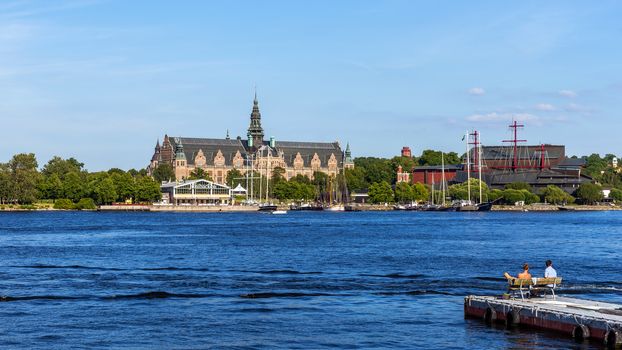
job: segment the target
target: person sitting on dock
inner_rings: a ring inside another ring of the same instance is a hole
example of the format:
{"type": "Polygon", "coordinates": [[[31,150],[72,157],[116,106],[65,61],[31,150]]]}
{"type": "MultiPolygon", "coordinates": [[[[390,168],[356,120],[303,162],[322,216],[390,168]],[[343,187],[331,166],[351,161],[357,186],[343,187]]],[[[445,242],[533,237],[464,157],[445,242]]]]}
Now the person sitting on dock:
{"type": "MultiPolygon", "coordinates": [[[[517,278],[520,279],[531,279],[532,277],[530,273],[529,272],[529,266],[526,262],[523,266],[523,272],[518,274],[517,278]]],[[[512,276],[508,274],[510,273],[505,272],[504,275],[508,280],[513,279],[515,279],[516,278],[512,276]]]]}
{"type": "Polygon", "coordinates": [[[547,278],[553,278],[557,277],[557,273],[555,269],[553,268],[551,260],[547,260],[545,264],[546,264],[546,268],[544,273],[544,277],[547,278]]]}

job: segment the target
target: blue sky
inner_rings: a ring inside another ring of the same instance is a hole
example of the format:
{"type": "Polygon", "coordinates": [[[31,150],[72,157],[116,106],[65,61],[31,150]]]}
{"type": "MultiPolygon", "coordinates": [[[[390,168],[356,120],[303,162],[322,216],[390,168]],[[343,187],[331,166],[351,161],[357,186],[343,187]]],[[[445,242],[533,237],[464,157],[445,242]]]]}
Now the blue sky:
{"type": "Polygon", "coordinates": [[[266,134],[281,140],[335,141],[350,142],[354,156],[394,156],[406,145],[416,154],[428,148],[462,152],[461,136],[467,128],[481,131],[483,144],[493,145],[510,136],[507,126],[513,118],[527,124],[522,136],[533,143],[566,144],[568,154],[620,153],[620,105],[622,98],[622,3],[613,1],[522,1],[510,2],[406,1],[97,1],[4,1],[0,1],[0,119],[3,131],[0,161],[6,161],[17,152],[36,152],[41,165],[54,155],[79,158],[89,170],[146,167],[156,140],[166,134],[193,137],[224,137],[228,128],[233,137],[246,134],[256,84],[266,134]]]}

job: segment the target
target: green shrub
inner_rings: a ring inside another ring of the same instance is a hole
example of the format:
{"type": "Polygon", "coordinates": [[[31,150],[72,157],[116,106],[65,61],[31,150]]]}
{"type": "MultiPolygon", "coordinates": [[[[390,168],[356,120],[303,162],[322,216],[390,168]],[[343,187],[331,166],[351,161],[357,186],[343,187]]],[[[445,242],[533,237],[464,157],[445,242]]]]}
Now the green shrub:
{"type": "Polygon", "coordinates": [[[488,197],[489,201],[495,201],[501,198],[503,198],[503,191],[498,189],[494,189],[490,191],[488,197]]]}
{"type": "Polygon", "coordinates": [[[91,198],[83,198],[79,200],[79,201],[75,206],[76,209],[81,210],[92,210],[97,209],[97,207],[93,199],[91,198]]]}
{"type": "Polygon", "coordinates": [[[37,209],[34,205],[30,204],[26,205],[20,205],[20,209],[25,210],[35,210],[37,209]]]}
{"type": "Polygon", "coordinates": [[[522,190],[508,189],[504,190],[503,191],[503,195],[504,201],[508,204],[515,204],[516,202],[525,201],[525,195],[522,190]]]}
{"type": "Polygon", "coordinates": [[[615,201],[622,202],[622,190],[615,188],[613,189],[612,189],[609,195],[609,198],[611,198],[615,200],[615,201]]]}
{"type": "Polygon", "coordinates": [[[540,201],[540,197],[538,195],[531,192],[527,190],[521,190],[526,198],[524,200],[525,204],[531,204],[536,203],[540,201]]]}
{"type": "Polygon", "coordinates": [[[67,199],[58,199],[54,204],[53,208],[56,209],[66,210],[75,209],[74,203],[71,200],[67,199]]]}

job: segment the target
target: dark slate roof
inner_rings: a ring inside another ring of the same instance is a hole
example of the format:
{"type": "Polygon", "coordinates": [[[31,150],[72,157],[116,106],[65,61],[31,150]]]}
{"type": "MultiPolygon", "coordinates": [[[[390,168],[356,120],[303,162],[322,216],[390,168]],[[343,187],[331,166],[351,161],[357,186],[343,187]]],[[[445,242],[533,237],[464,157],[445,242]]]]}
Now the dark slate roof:
{"type": "MultiPolygon", "coordinates": [[[[513,151],[513,146],[482,146],[482,160],[494,160],[511,159],[513,151]]],[[[540,145],[533,145],[529,146],[519,146],[517,153],[521,159],[528,159],[539,158],[541,147],[540,145]]],[[[546,154],[549,159],[555,158],[554,159],[565,157],[565,146],[561,145],[550,145],[546,144],[544,146],[546,154]]]]}
{"type": "Polygon", "coordinates": [[[586,159],[582,158],[566,158],[560,162],[557,166],[560,167],[582,167],[586,165],[586,159]]]}
{"type": "MultiPolygon", "coordinates": [[[[415,166],[413,170],[414,171],[429,170],[442,171],[443,166],[439,165],[427,165],[423,166],[415,166]]],[[[451,170],[451,171],[458,170],[462,170],[464,165],[462,164],[457,164],[453,165],[445,165],[444,167],[446,171],[451,170]]]]}
{"type": "MultiPolygon", "coordinates": [[[[568,173],[552,170],[544,169],[542,170],[524,170],[516,172],[506,171],[491,171],[482,173],[483,180],[488,184],[494,186],[501,186],[505,184],[519,182],[524,182],[529,184],[538,186],[555,185],[562,187],[566,187],[575,184],[577,185],[582,183],[591,181],[590,177],[583,175],[578,172],[568,173]]],[[[466,172],[460,170],[451,182],[458,183],[466,181],[466,172]]],[[[477,178],[477,173],[472,173],[471,178],[477,178]]]]}
{"type": "Polygon", "coordinates": [[[284,157],[285,161],[288,166],[293,166],[293,162],[296,157],[297,153],[300,153],[304,161],[304,166],[309,167],[315,153],[317,153],[321,162],[321,167],[327,167],[331,154],[334,154],[338,165],[340,167],[342,163],[342,151],[338,142],[306,142],[284,141],[276,141],[276,150],[284,153],[284,157]]]}
{"type": "MultiPolygon", "coordinates": [[[[206,165],[213,165],[214,158],[219,150],[220,150],[225,158],[225,164],[231,165],[237,151],[244,157],[246,152],[242,141],[237,139],[222,139],[200,138],[194,138],[180,137],[188,165],[194,165],[194,159],[200,149],[206,158],[206,165]]],[[[174,153],[176,148],[176,137],[169,137],[174,153]]]]}

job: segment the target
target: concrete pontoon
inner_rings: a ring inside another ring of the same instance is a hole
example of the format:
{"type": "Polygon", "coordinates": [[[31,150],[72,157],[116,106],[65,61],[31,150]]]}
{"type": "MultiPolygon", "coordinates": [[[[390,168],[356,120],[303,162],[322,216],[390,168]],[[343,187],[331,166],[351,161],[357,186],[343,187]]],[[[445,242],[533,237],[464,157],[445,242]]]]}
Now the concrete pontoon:
{"type": "Polygon", "coordinates": [[[611,348],[619,347],[622,343],[622,305],[603,302],[563,297],[536,297],[524,299],[508,299],[492,296],[476,296],[472,295],[465,297],[464,306],[465,317],[479,318],[488,323],[502,322],[509,326],[516,325],[522,325],[564,333],[580,341],[589,339],[599,341],[611,348]]]}

